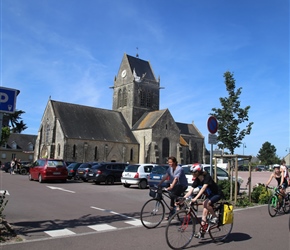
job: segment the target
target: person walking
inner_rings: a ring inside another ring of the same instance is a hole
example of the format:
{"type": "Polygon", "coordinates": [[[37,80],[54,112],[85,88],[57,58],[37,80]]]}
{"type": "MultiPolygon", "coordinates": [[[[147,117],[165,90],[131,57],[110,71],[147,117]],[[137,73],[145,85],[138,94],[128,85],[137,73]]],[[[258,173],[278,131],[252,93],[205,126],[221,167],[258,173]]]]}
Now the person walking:
{"type": "Polygon", "coordinates": [[[170,203],[170,211],[168,217],[166,218],[167,220],[174,214],[176,209],[175,202],[177,197],[182,195],[184,193],[188,186],[187,178],[186,177],[184,171],[182,167],[177,165],[177,160],[174,156],[170,156],[168,159],[169,168],[168,168],[166,173],[158,185],[159,187],[169,176],[170,180],[170,186],[166,189],[171,192],[170,193],[171,200],[170,203]]]}
{"type": "Polygon", "coordinates": [[[10,167],[10,174],[16,174],[14,172],[15,166],[16,168],[17,159],[15,158],[11,160],[10,167]]]}

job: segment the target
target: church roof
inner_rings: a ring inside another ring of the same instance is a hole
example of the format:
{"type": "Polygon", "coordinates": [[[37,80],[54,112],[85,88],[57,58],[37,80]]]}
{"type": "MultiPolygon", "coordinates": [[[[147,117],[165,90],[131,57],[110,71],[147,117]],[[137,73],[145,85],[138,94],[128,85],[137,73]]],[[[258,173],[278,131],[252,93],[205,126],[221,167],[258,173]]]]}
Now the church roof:
{"type": "Polygon", "coordinates": [[[152,70],[151,66],[149,62],[136,57],[133,57],[129,55],[126,55],[128,59],[129,64],[133,74],[134,69],[136,74],[136,75],[143,78],[154,81],[156,81],[156,79],[152,70]]]}
{"type": "Polygon", "coordinates": [[[50,100],[56,119],[58,119],[62,128],[64,135],[68,138],[95,140],[109,141],[127,143],[138,143],[123,116],[120,112],[80,105],[50,100]]]}
{"type": "Polygon", "coordinates": [[[176,122],[177,125],[180,130],[180,134],[183,135],[194,135],[201,138],[205,138],[203,136],[197,128],[193,124],[189,124],[176,122]]]}
{"type": "Polygon", "coordinates": [[[144,113],[142,116],[136,123],[133,127],[132,130],[146,129],[151,128],[156,124],[156,123],[168,109],[163,109],[165,110],[161,110],[149,112],[144,113]]]}

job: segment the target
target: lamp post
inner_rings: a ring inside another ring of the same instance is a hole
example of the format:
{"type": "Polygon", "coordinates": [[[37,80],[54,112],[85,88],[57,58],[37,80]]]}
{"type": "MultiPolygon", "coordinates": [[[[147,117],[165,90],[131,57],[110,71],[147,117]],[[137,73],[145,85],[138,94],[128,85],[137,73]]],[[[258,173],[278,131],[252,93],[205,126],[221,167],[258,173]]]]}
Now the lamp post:
{"type": "MultiPolygon", "coordinates": [[[[243,147],[243,157],[244,155],[244,150],[246,147],[246,143],[242,143],[243,147]]],[[[244,157],[243,159],[243,167],[244,165],[244,157]]]]}

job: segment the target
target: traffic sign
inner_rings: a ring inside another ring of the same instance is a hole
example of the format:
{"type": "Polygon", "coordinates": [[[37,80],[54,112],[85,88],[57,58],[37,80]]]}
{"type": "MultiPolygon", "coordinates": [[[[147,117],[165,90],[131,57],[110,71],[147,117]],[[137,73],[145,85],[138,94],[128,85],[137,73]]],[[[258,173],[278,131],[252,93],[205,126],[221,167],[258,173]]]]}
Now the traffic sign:
{"type": "Polygon", "coordinates": [[[20,91],[15,89],[11,89],[3,87],[0,87],[0,112],[9,113],[14,113],[16,108],[16,97],[19,93],[20,91]]]}
{"type": "Polygon", "coordinates": [[[208,134],[208,143],[211,144],[217,144],[217,135],[213,134],[208,134]]]}
{"type": "Polygon", "coordinates": [[[213,116],[210,116],[207,121],[207,124],[208,130],[211,134],[215,134],[217,132],[218,128],[218,123],[217,119],[213,116]]]}

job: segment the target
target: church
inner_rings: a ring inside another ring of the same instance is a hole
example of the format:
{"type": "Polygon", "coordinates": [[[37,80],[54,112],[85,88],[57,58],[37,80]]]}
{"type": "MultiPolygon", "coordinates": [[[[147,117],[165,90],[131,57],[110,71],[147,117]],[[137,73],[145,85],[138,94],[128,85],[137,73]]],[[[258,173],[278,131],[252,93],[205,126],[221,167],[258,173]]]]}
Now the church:
{"type": "Polygon", "coordinates": [[[208,155],[204,141],[204,137],[193,123],[189,124],[176,122],[168,109],[159,110],[160,94],[160,78],[156,79],[150,63],[139,58],[124,54],[119,70],[114,79],[112,110],[103,109],[52,100],[48,100],[41,122],[35,145],[34,160],[43,157],[63,159],[68,162],[81,162],[110,161],[136,163],[150,163],[165,164],[169,156],[175,156],[180,164],[185,164],[199,162],[204,164],[208,155]]]}

